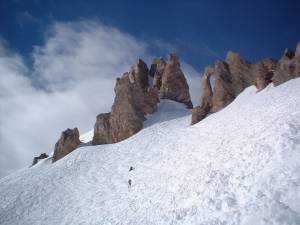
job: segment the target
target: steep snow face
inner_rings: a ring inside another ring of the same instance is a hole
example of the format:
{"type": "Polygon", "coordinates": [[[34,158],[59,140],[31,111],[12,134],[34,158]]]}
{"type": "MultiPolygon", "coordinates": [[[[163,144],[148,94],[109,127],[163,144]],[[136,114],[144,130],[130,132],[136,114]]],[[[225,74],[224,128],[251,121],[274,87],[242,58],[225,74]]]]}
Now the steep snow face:
{"type": "MultiPolygon", "coordinates": [[[[194,126],[190,126],[190,115],[184,116],[186,112],[175,103],[174,108],[170,102],[162,103],[166,110],[171,109],[170,117],[159,114],[161,118],[150,116],[145,128],[133,137],[116,144],[97,146],[81,147],[52,165],[48,158],[31,168],[27,168],[0,180],[0,225],[23,224],[52,224],[126,224],[130,225],[163,224],[300,224],[300,84],[300,79],[295,79],[275,88],[270,86],[257,94],[254,87],[248,88],[229,106],[217,113],[213,114],[194,126]],[[180,117],[174,118],[178,108],[180,117]],[[127,184],[131,179],[131,187],[127,184]],[[130,166],[135,169],[129,171],[130,166]]],[[[82,136],[86,143],[90,140],[92,133],[82,136]]]]}

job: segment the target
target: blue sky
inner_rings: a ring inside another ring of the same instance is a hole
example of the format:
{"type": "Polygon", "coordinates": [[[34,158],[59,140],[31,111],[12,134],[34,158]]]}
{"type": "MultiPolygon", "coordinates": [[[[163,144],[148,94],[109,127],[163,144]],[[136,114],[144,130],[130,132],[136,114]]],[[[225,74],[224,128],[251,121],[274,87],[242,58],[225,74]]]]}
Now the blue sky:
{"type": "MultiPolygon", "coordinates": [[[[299,27],[300,15],[299,11],[300,2],[295,0],[278,1],[234,0],[221,1],[215,0],[191,1],[154,1],[117,1],[113,0],[107,1],[90,0],[84,1],[75,0],[71,1],[39,0],[14,0],[6,1],[2,0],[0,4],[0,35],[9,42],[10,46],[22,54],[30,54],[34,45],[43,44],[45,32],[50,24],[56,21],[68,22],[83,19],[95,19],[129,33],[134,36],[150,43],[158,41],[167,44],[176,50],[179,55],[200,71],[204,65],[218,58],[223,58],[229,49],[236,51],[250,60],[256,60],[266,56],[279,57],[285,47],[293,47],[300,39],[300,31],[299,27]]],[[[153,53],[161,54],[157,48],[152,47],[153,53]]]]}
{"type": "Polygon", "coordinates": [[[291,0],[281,1],[238,1],[234,0],[220,1],[213,0],[193,1],[113,1],[87,1],[72,0],[68,1],[42,0],[0,0],[0,149],[0,178],[16,170],[31,164],[33,157],[44,153],[51,154],[61,132],[67,128],[78,127],[81,134],[93,129],[97,114],[110,111],[114,96],[114,87],[116,78],[130,69],[131,65],[140,57],[149,64],[154,56],[165,56],[171,51],[179,55],[183,71],[188,81],[193,102],[196,106],[200,95],[200,74],[204,67],[217,59],[224,59],[228,50],[236,51],[252,62],[265,57],[279,58],[286,47],[294,48],[300,39],[300,15],[299,11],[300,3],[291,0]]]}

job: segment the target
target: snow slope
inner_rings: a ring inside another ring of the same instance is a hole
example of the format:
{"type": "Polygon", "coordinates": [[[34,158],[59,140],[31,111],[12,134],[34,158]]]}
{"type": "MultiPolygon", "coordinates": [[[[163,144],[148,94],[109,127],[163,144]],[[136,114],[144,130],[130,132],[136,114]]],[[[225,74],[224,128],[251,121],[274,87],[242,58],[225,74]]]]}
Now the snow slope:
{"type": "MultiPolygon", "coordinates": [[[[300,79],[295,79],[275,88],[270,86],[257,94],[254,87],[247,88],[232,104],[195,125],[190,127],[190,114],[176,103],[163,102],[158,114],[149,117],[145,128],[135,136],[116,144],[97,146],[82,147],[52,165],[49,158],[30,168],[26,168],[0,180],[0,225],[22,224],[26,225],[81,224],[118,224],[122,225],[175,224],[300,224],[300,79]],[[132,180],[132,186],[128,188],[128,179],[132,180]],[[134,170],[128,171],[132,165],[134,170]]],[[[92,132],[81,137],[86,142],[90,141],[92,132]]]]}

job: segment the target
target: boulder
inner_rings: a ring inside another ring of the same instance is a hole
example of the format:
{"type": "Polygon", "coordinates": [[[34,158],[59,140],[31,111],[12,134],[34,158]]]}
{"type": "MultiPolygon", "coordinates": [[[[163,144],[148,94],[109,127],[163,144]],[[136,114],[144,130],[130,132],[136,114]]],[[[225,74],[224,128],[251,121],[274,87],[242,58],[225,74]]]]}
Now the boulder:
{"type": "Polygon", "coordinates": [[[68,129],[62,132],[60,139],[59,139],[55,145],[55,147],[52,162],[54,162],[62,158],[77,148],[81,143],[79,139],[79,130],[76,128],[72,129],[68,129]]]}
{"type": "Polygon", "coordinates": [[[33,162],[31,166],[33,166],[38,163],[39,160],[44,159],[49,157],[46,153],[42,153],[40,156],[34,157],[33,162]]]}
{"type": "Polygon", "coordinates": [[[202,120],[206,117],[209,112],[209,110],[206,110],[206,109],[199,106],[196,106],[196,107],[192,109],[192,112],[191,125],[195,124],[202,120]]]}
{"type": "Polygon", "coordinates": [[[189,92],[189,87],[187,83],[186,79],[180,67],[180,63],[178,58],[175,54],[170,54],[162,75],[161,82],[161,86],[159,91],[159,95],[161,99],[168,99],[182,103],[184,103],[188,108],[192,108],[193,106],[191,100],[191,98],[189,92]]]}

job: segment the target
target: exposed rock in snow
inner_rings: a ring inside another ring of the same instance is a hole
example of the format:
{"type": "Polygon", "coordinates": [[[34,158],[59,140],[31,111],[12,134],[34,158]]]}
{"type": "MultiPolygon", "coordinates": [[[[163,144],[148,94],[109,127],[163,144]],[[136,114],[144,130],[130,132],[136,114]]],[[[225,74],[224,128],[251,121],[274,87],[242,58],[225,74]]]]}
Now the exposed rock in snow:
{"type": "Polygon", "coordinates": [[[118,142],[131,136],[142,129],[146,114],[150,114],[156,111],[159,100],[156,90],[149,86],[148,77],[148,69],[146,64],[141,59],[137,64],[133,65],[129,73],[125,73],[122,77],[117,80],[115,90],[116,95],[111,112],[98,115],[94,130],[93,144],[105,144],[118,142]]]}
{"type": "Polygon", "coordinates": [[[72,129],[68,129],[62,132],[61,136],[57,143],[56,142],[53,156],[53,162],[54,162],[62,158],[74,150],[79,146],[81,142],[79,139],[79,130],[76,128],[72,129]]]}
{"type": "Polygon", "coordinates": [[[207,67],[211,69],[205,71],[201,82],[202,92],[199,107],[195,107],[192,111],[192,119],[191,124],[194,124],[205,118],[207,114],[212,112],[216,112],[230,104],[239,93],[247,87],[253,84],[253,79],[251,71],[252,68],[250,63],[244,60],[239,54],[229,51],[224,62],[217,60],[214,64],[214,68],[207,67]],[[210,78],[213,73],[215,76],[215,83],[213,92],[211,91],[210,78]]]}
{"type": "Polygon", "coordinates": [[[287,49],[285,50],[283,55],[279,61],[275,71],[274,74],[273,78],[272,78],[274,85],[279,85],[291,79],[298,77],[300,77],[300,43],[298,43],[296,50],[297,51],[287,49]]]}
{"type": "Polygon", "coordinates": [[[146,114],[153,114],[157,109],[157,103],[159,102],[158,95],[162,99],[168,99],[183,103],[190,109],[192,106],[188,85],[183,73],[180,68],[180,62],[176,55],[171,54],[167,63],[161,58],[155,59],[151,65],[150,76],[154,77],[153,82],[154,86],[150,86],[148,79],[149,72],[146,64],[141,59],[137,65],[133,65],[129,73],[125,73],[122,77],[118,79],[115,88],[116,97],[111,112],[98,115],[94,130],[94,137],[92,142],[94,145],[101,144],[115,143],[123,140],[133,135],[142,129],[146,114]]]}
{"type": "Polygon", "coordinates": [[[230,77],[226,78],[225,76],[223,79],[226,79],[231,83],[230,92],[233,92],[232,95],[236,96],[242,92],[245,88],[250,86],[253,85],[255,76],[251,73],[251,70],[252,64],[243,58],[237,53],[230,51],[227,54],[225,61],[228,67],[229,73],[228,73],[230,77]]]}
{"type": "Polygon", "coordinates": [[[205,108],[200,106],[197,106],[192,109],[191,125],[195,124],[202,120],[206,117],[209,112],[210,111],[205,108]]]}
{"type": "Polygon", "coordinates": [[[182,103],[187,104],[185,105],[189,108],[193,108],[189,91],[189,87],[187,83],[186,79],[180,67],[180,63],[178,58],[175,54],[170,54],[163,73],[161,83],[161,87],[159,93],[161,99],[168,99],[182,103]]]}
{"type": "Polygon", "coordinates": [[[201,80],[201,92],[200,105],[192,109],[192,116],[191,123],[192,125],[200,121],[205,118],[210,111],[212,107],[212,103],[213,93],[212,88],[210,83],[210,79],[211,75],[214,73],[214,68],[210,65],[205,68],[205,70],[201,80]]]}
{"type": "MultiPolygon", "coordinates": [[[[212,106],[210,110],[212,112],[216,112],[228,105],[228,104],[232,102],[235,97],[235,93],[237,93],[244,84],[237,81],[240,81],[240,79],[236,77],[232,74],[231,73],[228,66],[229,65],[224,62],[218,61],[216,61],[214,71],[215,69],[215,82],[213,95],[212,102],[212,106]]],[[[238,63],[238,62],[232,65],[235,65],[233,66],[231,67],[237,67],[238,63]]]]}
{"type": "Polygon", "coordinates": [[[292,50],[286,49],[283,55],[279,61],[267,58],[260,61],[255,64],[251,64],[246,60],[242,58],[239,54],[229,51],[224,62],[220,61],[216,61],[214,65],[214,70],[211,70],[208,75],[204,73],[201,85],[204,91],[202,92],[200,104],[193,111],[192,119],[191,123],[193,124],[198,122],[204,118],[209,113],[216,112],[222,109],[234,100],[238,94],[246,88],[252,85],[255,85],[259,91],[263,89],[272,82],[276,85],[281,84],[289,80],[300,76],[300,42],[297,46],[296,53],[292,50]],[[208,77],[209,77],[214,73],[216,78],[215,81],[214,90],[212,96],[212,101],[210,109],[207,108],[207,104],[203,107],[202,102],[210,102],[211,96],[209,89],[208,77]]]}
{"type": "Polygon", "coordinates": [[[42,153],[40,156],[34,157],[32,165],[33,166],[38,163],[39,160],[44,159],[49,157],[46,153],[42,153]]]}
{"type": "Polygon", "coordinates": [[[268,84],[272,82],[272,78],[274,74],[274,71],[276,67],[277,63],[276,61],[268,58],[267,58],[260,61],[253,66],[253,70],[252,71],[256,78],[255,79],[255,83],[254,83],[258,90],[259,91],[265,88],[268,84]]]}

